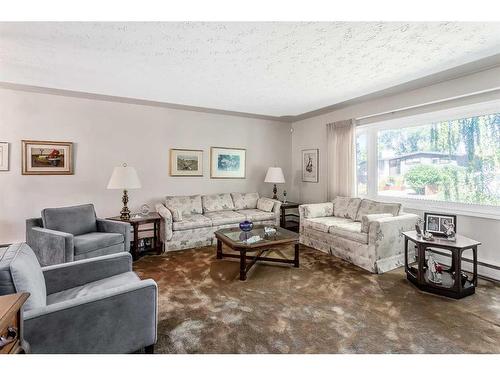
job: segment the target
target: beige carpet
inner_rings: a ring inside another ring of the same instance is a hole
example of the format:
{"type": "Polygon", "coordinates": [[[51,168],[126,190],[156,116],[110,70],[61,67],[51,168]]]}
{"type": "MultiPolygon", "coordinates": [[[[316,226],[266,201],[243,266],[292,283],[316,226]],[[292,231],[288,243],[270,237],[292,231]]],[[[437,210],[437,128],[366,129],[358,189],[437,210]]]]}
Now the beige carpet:
{"type": "Polygon", "coordinates": [[[457,301],[420,292],[407,282],[401,269],[381,275],[374,275],[339,259],[306,247],[301,247],[301,267],[297,269],[287,266],[257,264],[244,283],[238,280],[238,263],[233,260],[215,260],[215,247],[181,251],[159,256],[147,256],[134,263],[134,268],[142,278],[153,278],[159,285],[158,353],[500,353],[500,285],[481,280],[475,295],[457,301]]]}

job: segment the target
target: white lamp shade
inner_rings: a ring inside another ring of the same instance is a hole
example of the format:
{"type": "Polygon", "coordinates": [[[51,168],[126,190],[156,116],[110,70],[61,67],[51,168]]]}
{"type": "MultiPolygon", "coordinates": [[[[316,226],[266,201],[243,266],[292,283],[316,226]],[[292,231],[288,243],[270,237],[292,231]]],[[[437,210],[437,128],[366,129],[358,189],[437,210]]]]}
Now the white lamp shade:
{"type": "Polygon", "coordinates": [[[125,166],[115,167],[112,174],[107,186],[107,189],[121,189],[125,190],[130,189],[136,189],[141,188],[141,184],[137,173],[135,168],[129,166],[123,165],[125,166]]]}
{"type": "Polygon", "coordinates": [[[275,183],[273,184],[281,183],[285,183],[285,180],[283,172],[281,168],[279,167],[269,167],[265,178],[265,182],[268,183],[275,183]]]}

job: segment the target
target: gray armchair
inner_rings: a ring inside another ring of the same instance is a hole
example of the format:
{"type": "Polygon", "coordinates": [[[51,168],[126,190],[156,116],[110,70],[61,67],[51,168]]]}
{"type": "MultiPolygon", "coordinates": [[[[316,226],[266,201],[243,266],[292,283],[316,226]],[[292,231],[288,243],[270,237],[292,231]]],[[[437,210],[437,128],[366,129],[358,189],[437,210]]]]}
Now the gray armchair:
{"type": "Polygon", "coordinates": [[[23,243],[0,249],[0,295],[29,291],[30,296],[23,307],[23,334],[33,353],[131,353],[145,348],[147,353],[153,353],[157,335],[157,285],[152,279],[142,280],[132,271],[132,256],[128,253],[121,253],[41,268],[33,251],[27,244],[23,243]]]}
{"type": "Polygon", "coordinates": [[[130,252],[130,224],[121,222],[106,220],[96,218],[95,210],[92,204],[78,206],[44,209],[41,213],[41,218],[26,219],[26,241],[36,255],[41,266],[45,266],[62,263],[121,252],[130,252]]]}

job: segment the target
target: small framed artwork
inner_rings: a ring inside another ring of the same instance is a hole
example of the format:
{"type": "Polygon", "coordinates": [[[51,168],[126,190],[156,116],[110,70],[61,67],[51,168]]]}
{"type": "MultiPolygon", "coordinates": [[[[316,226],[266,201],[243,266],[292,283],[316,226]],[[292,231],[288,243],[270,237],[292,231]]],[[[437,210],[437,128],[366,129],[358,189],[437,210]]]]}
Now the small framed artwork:
{"type": "Polygon", "coordinates": [[[183,176],[192,177],[196,177],[203,176],[203,150],[175,149],[170,149],[170,176],[179,177],[183,176]]]}
{"type": "Polygon", "coordinates": [[[446,236],[446,231],[450,224],[452,224],[454,228],[455,234],[456,232],[457,222],[456,215],[429,213],[425,212],[424,215],[424,231],[427,231],[437,236],[446,236]]]}
{"type": "Polygon", "coordinates": [[[69,142],[37,141],[27,140],[22,140],[22,175],[69,175],[73,174],[73,154],[72,149],[73,143],[69,142]]]}
{"type": "Polygon", "coordinates": [[[0,171],[8,171],[9,169],[9,143],[5,142],[0,142],[0,171]]]}
{"type": "Polygon", "coordinates": [[[236,148],[211,147],[211,178],[245,179],[246,155],[246,149],[236,148]]]}
{"type": "Polygon", "coordinates": [[[318,169],[319,165],[319,149],[308,149],[306,150],[302,150],[302,182],[312,182],[317,183],[319,180],[319,173],[318,169]]]}

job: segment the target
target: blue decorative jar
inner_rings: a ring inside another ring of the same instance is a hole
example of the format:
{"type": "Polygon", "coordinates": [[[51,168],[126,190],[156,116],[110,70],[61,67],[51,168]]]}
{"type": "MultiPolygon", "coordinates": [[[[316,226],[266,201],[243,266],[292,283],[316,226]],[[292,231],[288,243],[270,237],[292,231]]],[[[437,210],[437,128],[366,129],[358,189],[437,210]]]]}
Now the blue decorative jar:
{"type": "Polygon", "coordinates": [[[242,231],[247,232],[252,230],[253,228],[253,223],[251,221],[245,220],[239,224],[239,227],[242,231]]]}

